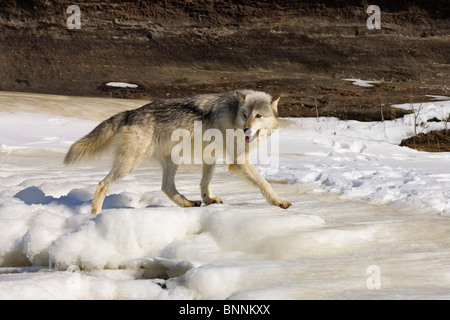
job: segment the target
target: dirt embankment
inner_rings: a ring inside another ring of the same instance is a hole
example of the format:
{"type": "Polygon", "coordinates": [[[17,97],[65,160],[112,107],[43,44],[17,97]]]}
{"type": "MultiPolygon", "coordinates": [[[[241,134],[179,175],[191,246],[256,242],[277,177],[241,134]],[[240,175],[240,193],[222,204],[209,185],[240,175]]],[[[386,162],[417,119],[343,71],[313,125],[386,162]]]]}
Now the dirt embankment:
{"type": "Polygon", "coordinates": [[[419,151],[436,152],[450,152],[450,130],[446,130],[436,131],[432,131],[426,134],[420,133],[416,136],[411,137],[402,141],[400,145],[419,150],[419,151]]]}
{"type": "Polygon", "coordinates": [[[280,116],[335,116],[343,119],[372,120],[390,119],[401,116],[403,111],[390,109],[390,104],[409,102],[411,85],[419,102],[428,99],[419,92],[441,95],[449,94],[450,86],[450,11],[448,1],[376,1],[381,10],[381,29],[368,29],[366,23],[370,15],[366,11],[369,4],[364,1],[318,1],[313,2],[249,0],[195,1],[75,1],[80,9],[80,29],[68,29],[67,24],[69,2],[60,0],[14,0],[0,3],[0,90],[92,96],[156,99],[210,92],[216,92],[245,87],[282,95],[280,106],[280,116]],[[372,87],[357,87],[345,78],[357,78],[380,81],[372,87]],[[138,84],[138,88],[112,88],[104,85],[110,81],[122,81],[138,84]]]}

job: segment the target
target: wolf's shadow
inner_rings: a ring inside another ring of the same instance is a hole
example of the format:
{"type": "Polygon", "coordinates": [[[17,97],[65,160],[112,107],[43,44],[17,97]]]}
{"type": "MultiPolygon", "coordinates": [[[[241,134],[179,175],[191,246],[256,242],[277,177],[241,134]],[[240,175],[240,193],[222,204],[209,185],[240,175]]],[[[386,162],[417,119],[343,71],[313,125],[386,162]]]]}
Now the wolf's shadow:
{"type": "MultiPolygon", "coordinates": [[[[72,189],[69,193],[58,198],[52,196],[48,196],[39,188],[35,186],[31,186],[20,191],[13,196],[28,205],[34,205],[36,204],[47,205],[51,204],[62,205],[72,208],[84,205],[90,205],[92,201],[92,194],[86,190],[80,189],[72,189]]],[[[119,194],[112,194],[106,197],[103,205],[103,209],[133,208],[130,204],[132,200],[130,197],[123,193],[119,194]]]]}

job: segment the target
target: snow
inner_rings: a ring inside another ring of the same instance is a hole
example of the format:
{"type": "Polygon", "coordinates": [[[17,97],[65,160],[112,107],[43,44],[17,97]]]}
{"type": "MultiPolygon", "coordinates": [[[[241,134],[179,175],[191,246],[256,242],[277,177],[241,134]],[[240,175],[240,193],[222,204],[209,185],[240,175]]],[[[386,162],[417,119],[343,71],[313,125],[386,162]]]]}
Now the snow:
{"type": "Polygon", "coordinates": [[[381,83],[378,81],[363,80],[359,79],[342,79],[346,81],[351,81],[353,85],[359,86],[362,87],[373,87],[373,84],[377,83],[381,83]]]}
{"type": "Polygon", "coordinates": [[[136,88],[139,86],[135,84],[132,84],[124,82],[109,82],[105,84],[107,85],[106,86],[116,87],[127,88],[136,88]]]}
{"type": "MultiPolygon", "coordinates": [[[[227,171],[224,165],[217,167],[211,186],[213,194],[221,197],[225,204],[196,208],[179,208],[160,191],[161,173],[156,163],[146,162],[115,186],[105,200],[103,213],[96,216],[90,214],[90,201],[98,183],[108,173],[111,159],[110,155],[71,167],[63,167],[62,160],[70,145],[97,125],[101,114],[105,119],[119,110],[142,105],[142,101],[115,99],[113,108],[110,99],[93,99],[19,93],[0,93],[0,299],[362,299],[450,299],[450,265],[450,153],[425,153],[398,146],[401,140],[414,134],[414,115],[408,115],[395,121],[365,123],[326,118],[280,119],[279,165],[257,165],[259,169],[281,197],[294,205],[286,211],[268,205],[258,191],[227,171]],[[371,288],[373,277],[379,277],[380,289],[371,288]],[[89,110],[95,110],[95,117],[90,118],[89,110]]],[[[423,103],[418,116],[419,132],[447,128],[447,122],[426,122],[430,119],[449,119],[450,101],[423,103]]],[[[198,165],[181,167],[177,176],[177,187],[189,198],[198,199],[201,169],[198,165]]],[[[410,109],[410,104],[396,106],[410,109]]]]}

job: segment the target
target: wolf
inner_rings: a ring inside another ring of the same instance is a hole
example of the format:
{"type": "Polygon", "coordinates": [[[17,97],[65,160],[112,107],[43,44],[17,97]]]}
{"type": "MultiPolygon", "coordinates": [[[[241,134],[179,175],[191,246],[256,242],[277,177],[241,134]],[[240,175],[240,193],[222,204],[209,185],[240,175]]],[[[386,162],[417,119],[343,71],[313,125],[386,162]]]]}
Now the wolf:
{"type": "MultiPolygon", "coordinates": [[[[245,140],[245,151],[232,153],[236,161],[227,162],[228,170],[241,176],[258,188],[270,204],[287,210],[292,204],[280,198],[249,160],[248,153],[257,146],[257,141],[268,137],[272,129],[277,129],[279,96],[275,98],[264,92],[249,90],[239,90],[216,94],[204,94],[191,97],[154,101],[136,109],[121,112],[102,122],[89,133],[71,146],[64,159],[65,166],[78,161],[94,157],[114,147],[114,159],[111,171],[98,185],[92,201],[92,213],[97,214],[101,212],[104,199],[107,193],[113,185],[135,169],[146,156],[157,159],[162,167],[162,190],[173,202],[182,207],[193,207],[218,203],[223,203],[221,199],[211,194],[210,185],[215,165],[214,161],[202,162],[202,173],[200,188],[202,201],[190,201],[177,190],[174,179],[178,166],[172,159],[172,150],[178,141],[172,141],[171,134],[174,130],[182,128],[193,134],[194,122],[201,121],[203,131],[210,129],[217,129],[225,135],[228,128],[244,134],[235,136],[245,140]]],[[[202,143],[203,149],[207,143],[202,143]]],[[[222,148],[227,148],[226,142],[222,148]]]]}

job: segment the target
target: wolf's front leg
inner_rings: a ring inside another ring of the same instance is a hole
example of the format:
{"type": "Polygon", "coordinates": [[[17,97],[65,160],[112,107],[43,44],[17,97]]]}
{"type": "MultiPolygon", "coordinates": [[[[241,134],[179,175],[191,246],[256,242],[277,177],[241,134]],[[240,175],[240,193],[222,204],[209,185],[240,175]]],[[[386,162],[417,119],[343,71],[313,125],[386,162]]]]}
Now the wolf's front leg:
{"type": "Polygon", "coordinates": [[[249,163],[244,164],[229,164],[227,169],[243,177],[250,182],[259,188],[269,203],[275,206],[285,209],[289,208],[292,204],[289,202],[281,199],[273,190],[270,184],[265,180],[254,166],[249,163]]]}
{"type": "Polygon", "coordinates": [[[210,181],[211,181],[215,165],[215,164],[209,165],[211,164],[203,163],[202,172],[202,177],[200,185],[201,189],[201,193],[202,199],[206,206],[215,203],[223,203],[221,199],[219,197],[215,197],[211,196],[210,185],[210,181]]]}

